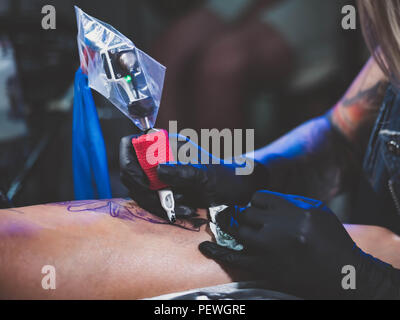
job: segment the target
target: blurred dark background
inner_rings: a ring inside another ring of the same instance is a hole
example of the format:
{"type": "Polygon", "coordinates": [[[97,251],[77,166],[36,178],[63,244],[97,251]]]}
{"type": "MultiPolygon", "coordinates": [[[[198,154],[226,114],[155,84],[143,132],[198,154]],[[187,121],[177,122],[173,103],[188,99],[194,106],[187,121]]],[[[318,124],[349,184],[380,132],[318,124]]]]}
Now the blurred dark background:
{"type": "MultiPolygon", "coordinates": [[[[266,144],[307,119],[324,113],[337,102],[368,57],[358,24],[356,30],[341,29],[341,7],[354,1],[328,0],[145,0],[84,0],[80,1],[0,0],[0,197],[2,206],[20,206],[74,199],[71,154],[73,80],[79,61],[76,43],[76,22],[73,6],[77,5],[89,14],[112,25],[167,67],[167,74],[157,127],[168,128],[168,120],[178,120],[178,128],[255,128],[257,148],[266,144]],[[56,30],[43,30],[41,9],[46,3],[56,7],[56,30]]],[[[120,138],[135,131],[132,122],[96,93],[95,98],[107,149],[113,197],[127,197],[127,191],[119,181],[118,148],[120,138]]]]}

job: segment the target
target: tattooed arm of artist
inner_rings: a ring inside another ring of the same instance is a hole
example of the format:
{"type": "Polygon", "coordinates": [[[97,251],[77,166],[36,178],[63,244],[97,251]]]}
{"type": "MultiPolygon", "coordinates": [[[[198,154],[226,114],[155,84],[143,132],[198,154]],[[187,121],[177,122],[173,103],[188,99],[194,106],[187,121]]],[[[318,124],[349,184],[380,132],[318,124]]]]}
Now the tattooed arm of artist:
{"type": "Polygon", "coordinates": [[[267,166],[269,170],[269,178],[266,184],[267,188],[287,193],[300,194],[327,201],[340,192],[360,173],[362,156],[367,144],[371,130],[383,100],[389,81],[372,58],[370,58],[341,100],[326,114],[305,123],[269,145],[255,152],[255,158],[267,166]]]}

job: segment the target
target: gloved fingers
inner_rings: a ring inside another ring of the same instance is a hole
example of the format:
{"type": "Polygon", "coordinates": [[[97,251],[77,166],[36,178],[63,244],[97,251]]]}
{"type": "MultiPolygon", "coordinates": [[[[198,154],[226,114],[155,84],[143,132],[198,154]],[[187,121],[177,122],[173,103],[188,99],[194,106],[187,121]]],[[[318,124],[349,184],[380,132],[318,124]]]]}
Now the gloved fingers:
{"type": "Polygon", "coordinates": [[[175,209],[176,216],[181,218],[190,217],[196,215],[197,215],[197,209],[188,206],[182,205],[177,205],[176,204],[175,209]]]}
{"type": "Polygon", "coordinates": [[[237,210],[238,210],[237,206],[230,206],[225,209],[217,214],[215,219],[218,225],[222,230],[226,232],[225,229],[229,230],[231,224],[238,226],[237,215],[237,210]]]}
{"type": "Polygon", "coordinates": [[[221,230],[235,238],[238,242],[248,247],[253,247],[257,246],[260,241],[257,237],[258,232],[260,229],[260,224],[255,224],[256,228],[243,223],[243,221],[237,220],[235,212],[235,208],[230,210],[225,210],[218,214],[216,218],[217,225],[219,226],[221,230]]]}
{"type": "Polygon", "coordinates": [[[240,269],[248,270],[249,266],[251,266],[254,262],[254,257],[246,255],[245,253],[227,248],[219,245],[213,242],[206,241],[199,244],[199,249],[202,254],[209,258],[213,259],[222,264],[226,264],[230,266],[230,267],[234,267],[240,269]]]}
{"type": "Polygon", "coordinates": [[[224,210],[219,213],[216,218],[218,224],[222,228],[230,226],[238,225],[247,225],[251,227],[256,229],[260,229],[264,225],[265,217],[265,212],[261,209],[249,207],[249,208],[242,207],[236,206],[230,206],[224,210]]]}
{"type": "Polygon", "coordinates": [[[255,229],[245,225],[239,225],[239,227],[235,228],[236,227],[230,228],[230,233],[237,241],[243,245],[248,249],[253,250],[263,249],[261,244],[263,239],[260,239],[259,231],[255,229]]]}
{"type": "Polygon", "coordinates": [[[232,236],[243,245],[248,252],[259,254],[262,252],[264,255],[268,253],[270,254],[277,251],[280,248],[291,248],[291,244],[294,243],[291,238],[287,239],[282,237],[272,224],[259,230],[243,225],[232,231],[232,236]]]}
{"type": "Polygon", "coordinates": [[[131,194],[135,194],[139,192],[144,192],[149,191],[148,184],[144,179],[148,177],[140,177],[140,175],[136,175],[136,174],[131,172],[131,173],[121,171],[120,176],[121,181],[129,191],[131,194]]]}
{"type": "Polygon", "coordinates": [[[192,165],[186,165],[167,163],[165,164],[159,164],[157,169],[158,177],[165,183],[177,188],[192,188],[199,185],[206,184],[207,178],[205,171],[199,168],[192,165]]]}
{"type": "MultiPolygon", "coordinates": [[[[252,228],[256,229],[260,229],[271,220],[270,214],[269,213],[271,212],[255,207],[250,207],[243,210],[242,210],[235,216],[237,216],[237,220],[239,225],[246,225],[252,228]]],[[[273,216],[273,211],[271,213],[273,216]]]]}
{"type": "Polygon", "coordinates": [[[153,194],[138,198],[136,201],[140,207],[144,209],[150,213],[155,215],[167,221],[168,221],[168,216],[166,212],[162,207],[160,203],[160,201],[156,193],[153,194]]]}
{"type": "Polygon", "coordinates": [[[261,209],[249,207],[245,208],[237,206],[231,206],[217,214],[216,219],[218,225],[223,229],[230,230],[230,228],[246,225],[255,229],[260,229],[264,224],[266,220],[265,217],[265,213],[261,209]]]}
{"type": "Polygon", "coordinates": [[[253,207],[257,207],[261,209],[272,209],[278,207],[287,206],[288,202],[285,198],[286,195],[284,194],[279,193],[266,190],[261,190],[256,192],[253,196],[251,200],[251,206],[253,207]]]}
{"type": "Polygon", "coordinates": [[[135,135],[129,135],[131,136],[126,136],[120,139],[119,153],[120,167],[124,167],[132,161],[135,160],[137,161],[136,154],[134,148],[132,144],[132,140],[135,135]]]}
{"type": "Polygon", "coordinates": [[[174,199],[175,205],[175,212],[177,217],[182,217],[182,218],[187,217],[194,216],[192,215],[197,215],[197,208],[195,208],[189,205],[185,202],[185,198],[183,194],[178,191],[173,190],[174,199]]]}
{"type": "Polygon", "coordinates": [[[295,245],[298,243],[301,236],[292,226],[292,222],[286,217],[282,217],[281,213],[277,211],[275,215],[270,217],[269,222],[264,225],[257,235],[260,240],[264,249],[265,250],[276,253],[278,250],[284,248],[296,251],[295,245]]]}
{"type": "Polygon", "coordinates": [[[136,184],[137,184],[143,188],[147,188],[149,184],[148,178],[143,171],[137,159],[136,154],[134,148],[132,144],[132,138],[137,135],[132,135],[121,138],[119,152],[119,158],[121,174],[121,179],[123,179],[123,183],[130,189],[136,184]]]}
{"type": "Polygon", "coordinates": [[[267,281],[266,283],[270,285],[275,284],[279,286],[282,281],[282,270],[282,263],[273,254],[263,255],[258,254],[241,251],[237,251],[220,246],[213,242],[206,241],[199,244],[199,249],[206,257],[210,258],[223,265],[247,272],[252,275],[252,279],[257,280],[267,281]]]}
{"type": "Polygon", "coordinates": [[[287,200],[296,206],[303,209],[308,210],[315,208],[320,208],[324,207],[324,203],[322,201],[304,197],[303,196],[293,195],[288,195],[286,196],[287,200]]]}
{"type": "Polygon", "coordinates": [[[182,194],[183,196],[179,201],[180,204],[190,207],[195,208],[202,208],[207,209],[210,205],[210,201],[205,198],[204,194],[198,191],[198,189],[191,188],[187,187],[188,188],[173,188],[174,192],[178,192],[182,194]]]}
{"type": "Polygon", "coordinates": [[[237,251],[223,247],[213,242],[207,241],[200,243],[199,250],[207,257],[213,259],[217,262],[227,266],[251,273],[255,279],[263,280],[268,279],[271,284],[273,279],[274,281],[276,276],[282,273],[281,267],[278,261],[276,261],[275,257],[271,255],[271,258],[266,257],[241,251],[237,251]]]}
{"type": "Polygon", "coordinates": [[[158,207],[158,205],[161,207],[159,198],[157,193],[154,191],[147,189],[137,189],[133,190],[130,190],[130,197],[136,202],[137,202],[140,207],[150,212],[150,213],[157,214],[156,212],[152,212],[158,207]]]}
{"type": "Polygon", "coordinates": [[[183,203],[182,202],[184,199],[184,195],[182,193],[175,190],[174,189],[173,193],[175,204],[179,203],[183,203]]]}
{"type": "MultiPolygon", "coordinates": [[[[174,191],[173,193],[175,206],[175,213],[178,218],[182,218],[189,217],[195,215],[197,215],[197,209],[185,204],[184,201],[184,196],[180,193],[178,193],[174,191]]],[[[157,202],[158,204],[159,202],[163,212],[166,214],[165,210],[162,207],[157,193],[157,202]]]]}

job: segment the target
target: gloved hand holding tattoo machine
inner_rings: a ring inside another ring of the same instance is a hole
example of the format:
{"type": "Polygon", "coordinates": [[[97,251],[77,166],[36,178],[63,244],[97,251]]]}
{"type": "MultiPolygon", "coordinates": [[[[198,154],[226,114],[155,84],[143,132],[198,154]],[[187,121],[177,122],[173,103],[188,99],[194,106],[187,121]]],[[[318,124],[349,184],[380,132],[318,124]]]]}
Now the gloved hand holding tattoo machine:
{"type": "Polygon", "coordinates": [[[82,71],[87,74],[89,87],[97,91],[110,101],[122,112],[140,129],[143,133],[132,138],[130,147],[135,149],[138,162],[145,173],[150,183],[149,188],[158,192],[161,203],[171,222],[175,222],[175,209],[173,194],[166,184],[162,183],[158,178],[156,170],[158,163],[173,161],[166,131],[153,129],[160,104],[165,73],[165,67],[160,64],[135,46],[133,42],[109,25],[84,13],[81,9],[75,7],[78,25],[78,45],[82,71]],[[156,143],[157,145],[156,151],[151,148],[156,143]]]}

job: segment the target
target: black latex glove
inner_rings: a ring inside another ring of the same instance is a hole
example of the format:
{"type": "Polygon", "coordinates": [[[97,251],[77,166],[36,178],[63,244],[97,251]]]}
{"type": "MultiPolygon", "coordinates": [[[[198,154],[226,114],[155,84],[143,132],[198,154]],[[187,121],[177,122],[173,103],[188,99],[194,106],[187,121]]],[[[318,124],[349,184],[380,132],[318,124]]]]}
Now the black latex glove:
{"type": "MultiPolygon", "coordinates": [[[[149,182],[138,161],[135,150],[132,144],[132,139],[139,135],[132,135],[121,138],[119,153],[121,179],[124,185],[128,188],[130,196],[134,200],[143,208],[150,212],[166,219],[168,219],[165,211],[161,206],[159,197],[157,191],[149,190],[149,182]]],[[[185,217],[195,215],[195,210],[187,206],[181,204],[182,195],[175,191],[174,193],[175,207],[175,213],[177,217],[185,217]]]]}
{"type": "Polygon", "coordinates": [[[205,165],[201,164],[160,164],[157,171],[160,179],[171,186],[183,195],[182,202],[192,208],[208,208],[208,207],[222,204],[229,205],[237,204],[242,205],[248,204],[254,192],[267,182],[267,176],[266,169],[260,164],[254,161],[254,171],[248,175],[238,175],[236,170],[240,165],[233,163],[229,164],[225,163],[221,160],[221,164],[209,164],[205,165]]]}
{"type": "Polygon", "coordinates": [[[217,217],[217,221],[222,230],[235,237],[238,242],[244,245],[244,250],[240,252],[234,251],[211,242],[204,242],[200,244],[199,248],[202,253],[222,264],[251,272],[258,279],[267,281],[277,289],[306,298],[400,298],[400,271],[362,252],[352,240],[343,226],[333,213],[319,201],[296,196],[287,195],[264,191],[259,191],[253,196],[250,207],[237,210],[230,208],[221,213],[217,217]],[[342,279],[346,276],[342,272],[342,268],[347,265],[354,266],[356,271],[356,290],[344,290],[342,286],[342,279]]]}
{"type": "MultiPolygon", "coordinates": [[[[222,164],[212,164],[207,165],[195,164],[160,164],[157,170],[159,179],[172,187],[176,206],[175,210],[178,217],[193,215],[197,208],[207,208],[212,205],[227,204],[239,204],[246,205],[250,200],[253,193],[261,187],[266,180],[266,169],[260,164],[255,161],[253,173],[249,175],[237,175],[236,168],[242,165],[230,164],[223,164],[221,159],[216,159],[222,164]]],[[[132,198],[143,208],[162,217],[166,217],[166,213],[162,208],[156,192],[148,189],[149,181],[139,165],[131,140],[133,136],[128,136],[121,139],[120,148],[120,164],[122,181],[129,190],[132,198]]],[[[191,163],[200,163],[202,159],[208,158],[211,163],[213,156],[188,140],[184,141],[178,141],[178,155],[181,147],[188,143],[194,145],[198,152],[191,158],[191,163]]]]}

